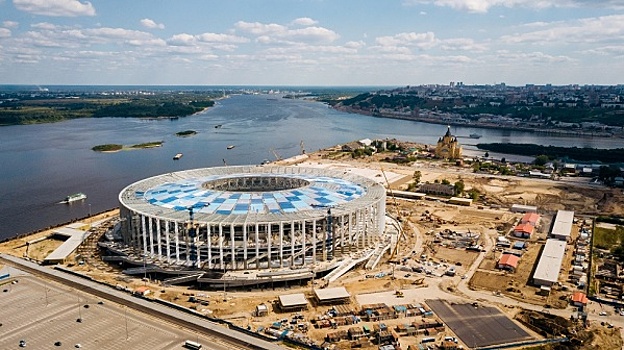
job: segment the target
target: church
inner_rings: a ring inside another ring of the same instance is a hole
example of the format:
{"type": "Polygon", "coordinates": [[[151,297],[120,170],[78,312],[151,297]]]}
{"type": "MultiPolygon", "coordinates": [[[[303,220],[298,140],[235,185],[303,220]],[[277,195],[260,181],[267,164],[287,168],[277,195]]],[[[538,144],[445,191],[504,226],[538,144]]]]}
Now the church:
{"type": "Polygon", "coordinates": [[[438,158],[447,159],[458,159],[462,157],[462,148],[457,140],[457,138],[451,134],[450,129],[449,125],[446,134],[438,140],[435,152],[435,156],[438,158]]]}

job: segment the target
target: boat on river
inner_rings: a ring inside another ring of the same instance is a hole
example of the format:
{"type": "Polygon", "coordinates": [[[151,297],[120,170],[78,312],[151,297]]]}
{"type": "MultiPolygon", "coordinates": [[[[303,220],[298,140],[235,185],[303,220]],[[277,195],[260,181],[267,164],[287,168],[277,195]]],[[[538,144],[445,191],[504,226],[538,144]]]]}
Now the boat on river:
{"type": "Polygon", "coordinates": [[[468,136],[473,139],[478,139],[482,137],[482,135],[475,133],[473,133],[468,136]]]}
{"type": "Polygon", "coordinates": [[[71,203],[77,201],[83,200],[87,198],[86,194],[82,193],[75,193],[77,194],[73,194],[66,197],[64,202],[67,203],[71,203]]]}
{"type": "Polygon", "coordinates": [[[173,158],[173,160],[178,160],[184,155],[181,153],[177,153],[173,158]]]}
{"type": "Polygon", "coordinates": [[[228,146],[227,147],[228,151],[229,150],[234,148],[236,146],[234,145],[230,145],[228,146]]]}

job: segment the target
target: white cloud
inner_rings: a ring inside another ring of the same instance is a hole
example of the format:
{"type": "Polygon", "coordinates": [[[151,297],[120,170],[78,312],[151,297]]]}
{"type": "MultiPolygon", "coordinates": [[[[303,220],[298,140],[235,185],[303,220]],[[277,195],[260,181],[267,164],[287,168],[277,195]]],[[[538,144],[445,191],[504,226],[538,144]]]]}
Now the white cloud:
{"type": "Polygon", "coordinates": [[[169,39],[167,41],[169,45],[178,46],[191,46],[195,45],[196,41],[196,39],[194,35],[189,34],[185,33],[180,33],[182,34],[176,34],[174,35],[169,39]]]}
{"type": "Polygon", "coordinates": [[[566,22],[554,22],[548,25],[540,25],[544,29],[522,33],[518,33],[501,37],[502,41],[510,44],[531,43],[538,44],[557,43],[561,44],[582,43],[589,43],[615,41],[620,42],[624,36],[624,15],[613,15],[607,16],[588,18],[566,22]]]}
{"type": "Polygon", "coordinates": [[[614,55],[619,56],[624,55],[624,45],[611,45],[609,46],[605,46],[583,51],[582,53],[588,54],[591,55],[599,55],[603,56],[610,55],[614,55]]]}
{"type": "Polygon", "coordinates": [[[7,38],[11,36],[11,30],[10,30],[6,28],[0,28],[0,38],[7,38]]]}
{"type": "Polygon", "coordinates": [[[95,16],[96,12],[95,9],[90,2],[81,2],[77,0],[13,0],[15,7],[20,10],[38,15],[61,17],[93,16],[95,16]]]}
{"type": "Polygon", "coordinates": [[[295,25],[306,26],[310,26],[314,25],[318,23],[318,21],[312,19],[307,17],[301,17],[303,18],[298,18],[292,21],[291,24],[295,25]]]}
{"type": "Polygon", "coordinates": [[[19,23],[15,21],[3,21],[2,23],[4,27],[9,28],[15,28],[19,26],[19,23]]]}
{"type": "Polygon", "coordinates": [[[550,55],[540,52],[510,52],[505,50],[501,50],[496,53],[496,58],[498,62],[504,62],[508,61],[520,63],[548,64],[570,62],[576,61],[568,56],[558,55],[559,56],[550,55]]]}
{"type": "Polygon", "coordinates": [[[442,7],[449,7],[453,9],[477,13],[484,13],[493,7],[508,7],[506,8],[521,7],[535,9],[540,9],[558,7],[600,7],[616,9],[620,9],[624,8],[624,0],[531,0],[403,0],[403,4],[408,6],[417,5],[434,5],[442,7]]]}
{"type": "Polygon", "coordinates": [[[363,47],[366,46],[365,42],[361,41],[348,41],[344,46],[348,48],[354,49],[358,49],[363,47]]]}
{"type": "Polygon", "coordinates": [[[146,18],[140,20],[140,23],[143,27],[151,29],[164,29],[165,27],[165,25],[161,23],[157,23],[151,19],[146,18]]]}
{"type": "Polygon", "coordinates": [[[41,22],[37,23],[31,24],[31,27],[36,29],[49,30],[54,30],[59,28],[61,28],[53,24],[46,22],[41,22]]]}
{"type": "Polygon", "coordinates": [[[433,32],[418,33],[412,32],[407,33],[400,33],[393,36],[387,36],[377,37],[375,40],[378,45],[385,46],[415,46],[421,49],[427,49],[432,47],[436,45],[437,41],[433,32]]]}
{"type": "Polygon", "coordinates": [[[340,37],[337,33],[329,29],[323,27],[311,26],[303,28],[291,29],[282,25],[273,23],[267,24],[256,22],[248,22],[240,21],[235,24],[236,29],[257,36],[256,41],[260,43],[292,43],[292,41],[315,42],[332,42],[336,40],[340,37]]]}
{"type": "Polygon", "coordinates": [[[477,43],[471,38],[454,38],[441,40],[440,41],[439,45],[442,50],[453,51],[463,51],[482,52],[488,49],[487,45],[483,44],[477,43]]]}
{"type": "Polygon", "coordinates": [[[240,21],[235,23],[235,27],[239,30],[260,36],[261,35],[265,35],[275,33],[282,33],[287,31],[287,27],[277,24],[264,24],[257,22],[252,22],[254,23],[248,22],[240,21]]]}
{"type": "Polygon", "coordinates": [[[234,35],[215,33],[204,33],[196,36],[200,41],[207,42],[233,43],[245,43],[251,41],[247,38],[234,35]]]}

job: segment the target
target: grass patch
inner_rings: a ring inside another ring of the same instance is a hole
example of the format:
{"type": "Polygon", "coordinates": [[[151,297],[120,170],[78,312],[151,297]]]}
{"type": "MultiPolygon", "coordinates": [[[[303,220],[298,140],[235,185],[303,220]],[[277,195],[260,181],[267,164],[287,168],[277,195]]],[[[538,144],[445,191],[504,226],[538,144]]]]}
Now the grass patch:
{"type": "Polygon", "coordinates": [[[594,247],[601,249],[611,249],[621,244],[624,240],[624,226],[617,225],[615,230],[599,227],[595,227],[594,238],[594,247]]]}

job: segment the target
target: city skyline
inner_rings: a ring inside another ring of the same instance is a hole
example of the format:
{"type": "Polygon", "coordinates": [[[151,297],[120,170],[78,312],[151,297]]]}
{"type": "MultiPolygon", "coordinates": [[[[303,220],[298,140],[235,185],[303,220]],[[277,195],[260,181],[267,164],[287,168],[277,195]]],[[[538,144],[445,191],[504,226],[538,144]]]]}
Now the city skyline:
{"type": "Polygon", "coordinates": [[[223,85],[293,85],[354,86],[359,85],[394,86],[462,81],[466,84],[589,84],[610,85],[622,83],[618,80],[624,66],[624,0],[540,0],[449,0],[337,1],[317,0],[209,1],[191,0],[183,2],[120,1],[38,0],[0,0],[0,84],[223,85]]]}

